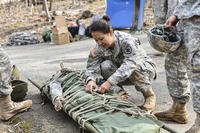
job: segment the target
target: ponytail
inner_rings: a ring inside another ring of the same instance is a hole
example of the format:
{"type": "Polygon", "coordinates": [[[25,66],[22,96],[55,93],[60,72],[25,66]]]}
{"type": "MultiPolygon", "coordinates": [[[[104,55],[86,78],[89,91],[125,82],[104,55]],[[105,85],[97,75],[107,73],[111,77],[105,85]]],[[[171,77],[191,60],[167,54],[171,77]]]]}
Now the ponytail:
{"type": "Polygon", "coordinates": [[[109,16],[105,15],[102,17],[102,19],[96,21],[91,24],[90,29],[91,34],[93,32],[97,32],[95,31],[101,32],[105,34],[110,33],[112,30],[111,26],[109,22],[110,20],[109,16]]]}
{"type": "Polygon", "coordinates": [[[110,22],[110,19],[108,15],[105,15],[101,18],[107,22],[110,22]]]}

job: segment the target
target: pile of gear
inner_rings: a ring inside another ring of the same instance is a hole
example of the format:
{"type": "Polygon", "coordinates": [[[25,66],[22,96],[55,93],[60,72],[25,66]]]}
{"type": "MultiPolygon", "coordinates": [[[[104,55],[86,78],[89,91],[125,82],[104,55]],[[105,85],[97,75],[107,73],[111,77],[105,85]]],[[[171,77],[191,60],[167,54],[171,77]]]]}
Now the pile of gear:
{"type": "Polygon", "coordinates": [[[38,44],[40,42],[37,36],[31,33],[27,32],[14,32],[16,33],[12,33],[9,37],[7,45],[9,46],[18,45],[23,45],[34,44],[38,44]]]}
{"type": "Polygon", "coordinates": [[[181,43],[181,39],[179,35],[177,33],[176,29],[174,28],[165,27],[164,25],[158,25],[152,28],[148,31],[148,38],[151,46],[155,49],[161,52],[165,52],[167,53],[175,51],[180,45],[181,43]]]}

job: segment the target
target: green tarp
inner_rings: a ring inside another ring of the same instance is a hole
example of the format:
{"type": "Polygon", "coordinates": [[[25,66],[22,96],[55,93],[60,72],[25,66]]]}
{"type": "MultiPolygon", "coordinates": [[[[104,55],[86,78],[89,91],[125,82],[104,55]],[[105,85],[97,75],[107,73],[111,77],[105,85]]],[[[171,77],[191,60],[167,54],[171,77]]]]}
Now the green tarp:
{"type": "Polygon", "coordinates": [[[77,122],[85,129],[95,133],[158,133],[161,127],[156,123],[154,121],[156,118],[152,115],[144,111],[139,108],[133,103],[127,100],[123,100],[117,95],[111,92],[107,94],[103,94],[94,93],[92,94],[85,92],[84,80],[83,76],[83,72],[79,71],[74,71],[67,69],[63,69],[49,80],[45,84],[42,89],[42,93],[44,93],[51,100],[50,92],[49,94],[51,88],[49,86],[50,83],[55,81],[60,83],[62,87],[63,91],[62,97],[64,98],[62,103],[64,111],[77,122]]]}

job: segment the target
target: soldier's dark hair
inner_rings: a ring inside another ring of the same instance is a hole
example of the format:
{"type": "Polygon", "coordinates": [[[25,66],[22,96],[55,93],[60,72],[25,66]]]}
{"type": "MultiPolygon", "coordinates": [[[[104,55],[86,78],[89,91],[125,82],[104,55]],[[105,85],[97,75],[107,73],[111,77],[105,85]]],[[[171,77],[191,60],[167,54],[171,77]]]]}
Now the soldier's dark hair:
{"type": "Polygon", "coordinates": [[[91,24],[90,29],[90,33],[98,31],[99,32],[101,32],[105,34],[110,32],[112,29],[110,23],[109,24],[110,18],[106,15],[102,17],[102,19],[96,21],[91,24]]]}
{"type": "Polygon", "coordinates": [[[81,19],[86,19],[92,17],[94,15],[90,10],[87,10],[83,11],[83,12],[80,18],[81,19]]]}
{"type": "Polygon", "coordinates": [[[105,15],[101,18],[104,20],[108,22],[110,21],[110,19],[108,15],[105,15]]]}

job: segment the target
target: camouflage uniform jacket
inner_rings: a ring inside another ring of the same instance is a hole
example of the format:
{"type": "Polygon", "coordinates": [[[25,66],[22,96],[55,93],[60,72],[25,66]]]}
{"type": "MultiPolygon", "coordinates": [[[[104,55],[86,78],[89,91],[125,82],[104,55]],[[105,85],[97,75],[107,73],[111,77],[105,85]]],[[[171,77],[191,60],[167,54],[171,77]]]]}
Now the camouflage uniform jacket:
{"type": "Polygon", "coordinates": [[[115,45],[114,49],[106,49],[101,46],[97,44],[95,50],[95,55],[90,54],[88,59],[86,73],[85,72],[86,77],[86,81],[87,83],[90,79],[91,80],[97,81],[98,78],[102,78],[101,73],[101,63],[106,60],[109,60],[113,62],[118,68],[115,72],[115,73],[110,76],[107,80],[113,85],[115,85],[125,80],[136,70],[140,71],[153,72],[155,75],[155,65],[152,61],[147,55],[140,43],[140,41],[129,34],[122,32],[118,31],[114,31],[115,39],[116,37],[115,45]]]}
{"type": "Polygon", "coordinates": [[[200,0],[183,0],[181,1],[180,1],[174,12],[174,15],[178,17],[178,19],[185,19],[190,18],[194,16],[200,16],[200,0]]]}
{"type": "Polygon", "coordinates": [[[7,54],[1,46],[0,47],[0,96],[3,95],[9,95],[12,91],[12,89],[10,85],[11,68],[10,60],[7,54]]]}

